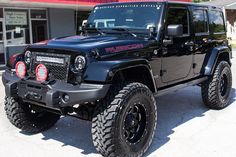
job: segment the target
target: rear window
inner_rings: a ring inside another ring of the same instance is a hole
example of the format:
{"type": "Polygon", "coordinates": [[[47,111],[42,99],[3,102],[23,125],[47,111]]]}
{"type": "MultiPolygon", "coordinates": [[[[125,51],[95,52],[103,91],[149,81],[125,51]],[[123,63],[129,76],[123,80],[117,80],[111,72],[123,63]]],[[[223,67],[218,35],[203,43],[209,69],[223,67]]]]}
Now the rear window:
{"type": "Polygon", "coordinates": [[[208,30],[208,23],[207,14],[206,10],[201,9],[197,9],[193,11],[193,20],[195,29],[195,33],[198,34],[206,33],[210,32],[208,30]]]}
{"type": "Polygon", "coordinates": [[[215,33],[224,33],[225,31],[224,21],[223,18],[223,14],[222,12],[213,10],[214,11],[210,11],[209,13],[210,27],[214,34],[215,33]]]}

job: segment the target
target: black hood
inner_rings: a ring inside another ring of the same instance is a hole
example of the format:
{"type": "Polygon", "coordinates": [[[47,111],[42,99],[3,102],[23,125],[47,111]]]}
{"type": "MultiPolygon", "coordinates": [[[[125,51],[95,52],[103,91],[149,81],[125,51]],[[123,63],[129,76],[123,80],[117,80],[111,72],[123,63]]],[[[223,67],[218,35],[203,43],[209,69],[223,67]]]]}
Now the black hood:
{"type": "Polygon", "coordinates": [[[71,50],[77,52],[75,51],[82,53],[89,53],[93,50],[98,50],[100,55],[106,55],[131,50],[140,49],[144,47],[149,44],[149,40],[142,38],[133,37],[129,36],[109,36],[98,35],[94,36],[75,36],[59,38],[54,39],[43,42],[37,43],[31,46],[30,48],[45,48],[50,49],[71,50]]]}

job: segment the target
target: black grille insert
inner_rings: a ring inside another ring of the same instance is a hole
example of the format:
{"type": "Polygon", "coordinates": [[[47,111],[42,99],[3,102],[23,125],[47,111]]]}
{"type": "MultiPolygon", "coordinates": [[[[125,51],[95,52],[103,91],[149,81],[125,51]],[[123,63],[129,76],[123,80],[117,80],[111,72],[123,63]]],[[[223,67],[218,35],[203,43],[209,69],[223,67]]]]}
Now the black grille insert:
{"type": "Polygon", "coordinates": [[[40,64],[44,64],[47,68],[49,71],[49,77],[50,79],[54,79],[61,80],[67,82],[68,76],[69,67],[70,63],[70,55],[58,54],[51,53],[33,52],[33,58],[31,64],[31,70],[33,74],[35,74],[35,70],[38,65],[40,64]]]}

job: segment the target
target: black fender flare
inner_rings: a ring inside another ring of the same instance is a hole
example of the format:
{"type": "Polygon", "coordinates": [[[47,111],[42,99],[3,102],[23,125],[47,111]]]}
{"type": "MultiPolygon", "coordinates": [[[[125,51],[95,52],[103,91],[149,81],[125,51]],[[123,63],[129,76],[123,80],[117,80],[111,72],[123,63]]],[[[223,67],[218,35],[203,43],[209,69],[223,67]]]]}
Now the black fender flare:
{"type": "Polygon", "coordinates": [[[229,47],[227,46],[220,46],[213,48],[213,50],[211,52],[206,65],[205,66],[204,71],[204,75],[209,76],[213,74],[215,68],[219,58],[221,54],[226,53],[227,53],[228,58],[227,59],[230,65],[231,65],[232,52],[231,51],[229,47]]]}
{"type": "Polygon", "coordinates": [[[149,72],[153,83],[155,91],[156,89],[155,81],[154,79],[152,71],[148,61],[146,59],[142,59],[127,59],[108,61],[99,61],[90,63],[87,68],[84,74],[84,81],[86,81],[91,82],[89,81],[96,82],[107,83],[111,82],[113,78],[118,71],[124,70],[130,68],[136,67],[140,67],[141,66],[146,68],[149,72]]]}

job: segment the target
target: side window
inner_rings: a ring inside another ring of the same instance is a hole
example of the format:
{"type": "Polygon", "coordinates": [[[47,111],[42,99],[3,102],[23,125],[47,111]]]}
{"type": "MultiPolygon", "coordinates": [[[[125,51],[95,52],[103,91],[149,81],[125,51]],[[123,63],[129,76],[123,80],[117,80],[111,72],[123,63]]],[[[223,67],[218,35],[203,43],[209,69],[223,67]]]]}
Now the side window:
{"type": "Polygon", "coordinates": [[[187,9],[185,8],[176,8],[172,7],[168,9],[167,20],[167,26],[173,24],[182,24],[183,26],[183,34],[186,35],[184,36],[189,35],[189,13],[187,9]]]}
{"type": "Polygon", "coordinates": [[[224,33],[225,31],[224,21],[223,18],[223,13],[219,11],[214,10],[209,12],[210,27],[214,34],[215,33],[224,33]]]}
{"type": "Polygon", "coordinates": [[[195,31],[196,34],[208,33],[209,31],[208,25],[207,14],[206,10],[199,9],[195,9],[193,12],[193,19],[195,31]]]}

